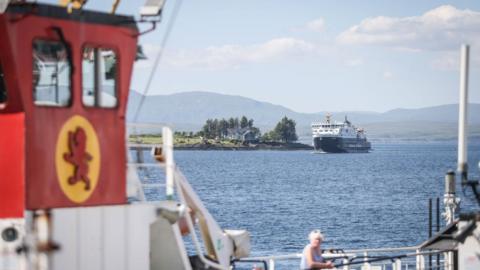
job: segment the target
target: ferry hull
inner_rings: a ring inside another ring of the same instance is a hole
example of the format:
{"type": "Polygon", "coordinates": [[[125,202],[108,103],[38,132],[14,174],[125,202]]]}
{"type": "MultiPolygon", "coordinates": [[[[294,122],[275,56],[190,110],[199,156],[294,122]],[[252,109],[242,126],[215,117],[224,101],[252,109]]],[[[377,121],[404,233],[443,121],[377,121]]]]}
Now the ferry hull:
{"type": "Polygon", "coordinates": [[[370,142],[365,139],[348,138],[332,137],[314,137],[313,142],[315,151],[320,151],[330,153],[367,153],[371,148],[370,142]]]}

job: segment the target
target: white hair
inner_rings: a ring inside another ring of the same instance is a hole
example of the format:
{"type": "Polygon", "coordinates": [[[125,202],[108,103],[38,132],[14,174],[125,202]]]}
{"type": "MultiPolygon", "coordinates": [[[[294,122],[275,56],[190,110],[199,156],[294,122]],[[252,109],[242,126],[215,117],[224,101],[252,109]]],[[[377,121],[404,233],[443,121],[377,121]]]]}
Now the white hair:
{"type": "Polygon", "coordinates": [[[312,230],[309,235],[309,240],[319,239],[319,241],[320,239],[323,243],[324,237],[320,230],[316,229],[317,230],[312,230]]]}

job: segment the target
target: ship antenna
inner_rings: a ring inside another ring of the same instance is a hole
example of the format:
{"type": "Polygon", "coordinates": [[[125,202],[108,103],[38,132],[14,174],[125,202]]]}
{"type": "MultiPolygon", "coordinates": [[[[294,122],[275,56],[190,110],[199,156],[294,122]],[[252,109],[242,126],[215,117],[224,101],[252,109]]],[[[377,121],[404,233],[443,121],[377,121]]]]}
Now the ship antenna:
{"type": "Polygon", "coordinates": [[[467,149],[467,135],[468,91],[468,83],[469,61],[469,45],[462,45],[461,54],[460,81],[459,117],[458,140],[458,166],[457,168],[458,172],[461,176],[461,181],[462,187],[471,187],[476,199],[478,204],[480,205],[480,195],[477,189],[479,182],[468,179],[468,172],[467,149]]]}
{"type": "Polygon", "coordinates": [[[177,16],[179,12],[182,2],[182,0],[177,0],[174,8],[172,17],[168,26],[167,25],[166,33],[161,43],[160,50],[155,60],[145,88],[142,94],[142,96],[137,107],[136,108],[133,120],[134,123],[137,122],[138,116],[145,100],[145,98],[148,93],[155,74],[161,58],[163,54],[164,50],[177,16]]]}

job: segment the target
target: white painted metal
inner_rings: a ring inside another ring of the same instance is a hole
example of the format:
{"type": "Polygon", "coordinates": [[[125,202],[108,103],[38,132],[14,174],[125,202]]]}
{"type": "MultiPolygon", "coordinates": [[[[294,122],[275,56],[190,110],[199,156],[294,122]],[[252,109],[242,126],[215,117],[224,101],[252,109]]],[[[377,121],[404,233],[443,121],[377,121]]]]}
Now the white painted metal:
{"type": "MultiPolygon", "coordinates": [[[[368,270],[366,269],[374,270],[389,269],[393,266],[399,269],[407,269],[412,265],[414,269],[421,270],[425,270],[425,256],[432,254],[436,254],[439,252],[422,252],[416,247],[399,247],[397,248],[388,248],[366,249],[344,250],[344,253],[324,253],[323,256],[326,260],[340,259],[345,265],[341,268],[336,268],[344,270],[357,269],[368,270]],[[393,255],[398,255],[401,252],[407,252],[406,254],[407,258],[400,260],[396,260],[394,265],[388,260],[372,263],[367,262],[368,258],[361,265],[357,264],[350,266],[348,264],[349,260],[347,259],[362,257],[380,253],[384,255],[391,253],[393,255]]],[[[245,260],[264,261],[268,262],[269,266],[270,267],[275,265],[277,261],[292,260],[298,260],[302,257],[302,253],[295,253],[294,254],[278,255],[253,257],[245,258],[245,260]]]]}
{"type": "Polygon", "coordinates": [[[165,0],[147,0],[145,4],[140,9],[140,15],[143,16],[159,16],[165,3],[165,0]]]}
{"type": "Polygon", "coordinates": [[[347,258],[343,259],[342,263],[344,264],[343,269],[344,270],[350,270],[350,266],[348,265],[348,261],[349,262],[347,258]]]}
{"type": "Polygon", "coordinates": [[[82,270],[86,269],[117,270],[148,270],[150,266],[150,232],[148,228],[156,219],[156,206],[148,204],[75,208],[63,209],[56,209],[52,211],[53,241],[60,245],[61,249],[52,255],[52,269],[61,269],[82,270]]]}
{"type": "Polygon", "coordinates": [[[455,185],[455,174],[452,172],[450,172],[446,174],[445,179],[445,186],[444,201],[443,199],[445,209],[443,214],[442,215],[445,219],[447,225],[451,224],[454,220],[455,218],[455,214],[456,210],[459,206],[461,201],[460,198],[456,198],[455,185]]]}
{"type": "Polygon", "coordinates": [[[145,195],[144,193],[143,186],[138,176],[137,167],[141,167],[142,166],[133,165],[129,163],[127,166],[127,189],[126,187],[127,194],[127,198],[136,198],[141,201],[146,201],[145,195]]]}
{"type": "Polygon", "coordinates": [[[274,270],[275,270],[275,260],[271,259],[269,261],[269,269],[274,270]]]}
{"type": "Polygon", "coordinates": [[[248,231],[244,230],[224,230],[225,234],[232,240],[235,247],[234,250],[234,256],[237,258],[242,258],[247,257],[249,256],[251,247],[250,242],[250,234],[248,231]]]}
{"type": "MultiPolygon", "coordinates": [[[[460,81],[459,113],[458,142],[458,166],[457,170],[461,173],[463,181],[468,179],[464,179],[467,174],[468,170],[467,151],[467,136],[468,132],[467,129],[468,125],[467,121],[468,111],[468,84],[469,62],[469,45],[462,45],[461,52],[460,81]]],[[[453,268],[453,260],[454,260],[452,252],[448,252],[444,254],[445,260],[445,269],[449,270],[453,268]]],[[[453,215],[446,221],[449,222],[453,222],[453,215]]],[[[461,266],[460,269],[464,269],[461,266]]],[[[446,214],[449,215],[448,211],[446,214]]]]}
{"type": "Polygon", "coordinates": [[[152,234],[150,245],[152,248],[151,252],[152,254],[150,263],[151,265],[150,270],[161,270],[165,269],[174,270],[191,270],[191,267],[179,228],[176,223],[172,224],[165,217],[159,217],[150,227],[152,234]]]}
{"type": "Polygon", "coordinates": [[[125,226],[125,222],[121,224],[117,224],[117,221],[122,219],[125,214],[127,210],[121,207],[113,207],[110,209],[103,211],[103,224],[105,229],[103,232],[103,236],[105,240],[103,255],[104,257],[104,261],[103,265],[104,269],[110,269],[127,270],[127,265],[124,261],[128,258],[122,258],[127,252],[127,241],[128,237],[119,237],[119,236],[128,234],[127,227],[125,226]]]}
{"type": "Polygon", "coordinates": [[[361,270],[382,270],[382,267],[384,266],[380,265],[375,265],[367,264],[369,265],[365,265],[361,267],[361,270]]]}
{"type": "Polygon", "coordinates": [[[13,241],[6,241],[0,236],[0,269],[5,270],[14,270],[23,269],[25,266],[25,261],[23,256],[19,256],[16,252],[16,249],[20,247],[25,236],[25,222],[23,218],[17,219],[8,218],[6,219],[0,219],[0,235],[6,228],[14,228],[18,233],[18,238],[13,241]]]}
{"type": "Polygon", "coordinates": [[[226,235],[213,218],[200,199],[181,172],[178,169],[175,174],[175,182],[177,185],[177,191],[182,203],[188,206],[194,212],[196,217],[199,221],[200,229],[202,236],[206,253],[216,258],[219,263],[214,263],[205,259],[200,248],[198,239],[196,235],[190,215],[186,216],[187,223],[198,255],[202,262],[217,269],[228,269],[230,265],[230,259],[234,256],[233,247],[233,241],[226,235]]]}
{"type": "Polygon", "coordinates": [[[10,1],[11,0],[0,0],[0,14],[5,12],[10,1]]]}
{"type": "Polygon", "coordinates": [[[171,129],[167,127],[163,127],[162,132],[163,143],[163,147],[162,151],[163,151],[165,157],[166,175],[166,195],[169,199],[173,198],[174,190],[174,173],[175,167],[173,155],[173,134],[171,129]]]}
{"type": "MultiPolygon", "coordinates": [[[[459,243],[458,250],[458,265],[459,269],[464,270],[476,270],[480,269],[480,260],[479,256],[480,252],[480,221],[476,221],[476,227],[473,232],[473,233],[468,236],[463,243],[459,243]]],[[[459,221],[459,229],[467,225],[469,221],[459,221]]],[[[451,266],[450,269],[454,269],[451,266]]]]}
{"type": "Polygon", "coordinates": [[[469,45],[462,45],[461,52],[460,80],[460,88],[459,111],[459,119],[458,142],[458,171],[462,172],[465,170],[467,163],[467,121],[468,99],[468,83],[469,61],[469,45]]]}
{"type": "Polygon", "coordinates": [[[416,269],[419,270],[424,270],[425,268],[425,259],[423,255],[421,255],[421,251],[420,250],[416,250],[416,269]]]}
{"type": "Polygon", "coordinates": [[[311,124],[312,132],[313,137],[333,137],[352,138],[352,139],[356,138],[360,138],[364,139],[366,137],[363,130],[357,128],[345,119],[345,122],[330,121],[330,116],[327,116],[327,120],[324,122],[315,122],[311,124]]]}
{"type": "Polygon", "coordinates": [[[368,260],[367,258],[368,254],[365,250],[364,254],[363,254],[365,259],[364,260],[365,262],[363,266],[362,265],[362,270],[370,270],[370,263],[369,265],[368,260]]]}
{"type": "Polygon", "coordinates": [[[402,270],[401,264],[401,260],[399,259],[395,259],[394,263],[393,264],[393,270],[402,270]]]}
{"type": "MultiPolygon", "coordinates": [[[[142,184],[138,175],[137,168],[142,167],[145,163],[139,163],[138,164],[139,160],[134,160],[132,156],[131,150],[129,145],[127,145],[126,154],[127,152],[127,158],[128,162],[127,167],[126,183],[127,185],[126,189],[127,195],[126,193],[127,198],[135,198],[141,201],[146,201],[146,200],[142,184]]],[[[141,151],[140,149],[136,148],[132,148],[133,151],[141,151]]],[[[143,153],[135,153],[138,154],[143,155],[143,153]]],[[[137,155],[137,159],[139,159],[138,157],[137,155]]],[[[128,141],[128,134],[127,139],[128,141]]]]}

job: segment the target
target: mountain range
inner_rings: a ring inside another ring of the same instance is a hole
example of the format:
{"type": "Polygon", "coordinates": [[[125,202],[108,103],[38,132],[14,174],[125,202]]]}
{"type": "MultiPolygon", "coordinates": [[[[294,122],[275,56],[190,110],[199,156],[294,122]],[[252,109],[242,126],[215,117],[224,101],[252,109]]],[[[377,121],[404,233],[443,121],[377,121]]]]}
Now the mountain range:
{"type": "MultiPolygon", "coordinates": [[[[148,123],[163,123],[171,125],[178,131],[199,131],[207,119],[220,118],[240,117],[244,115],[248,118],[254,119],[254,124],[264,132],[273,129],[277,122],[284,116],[295,120],[297,124],[297,132],[302,139],[308,140],[310,136],[310,123],[317,121],[323,121],[326,114],[331,114],[334,120],[342,121],[347,117],[356,127],[364,127],[370,139],[391,141],[402,140],[451,140],[456,139],[458,115],[458,104],[451,104],[414,109],[396,109],[381,113],[377,112],[350,111],[334,112],[322,111],[320,107],[318,113],[304,113],[296,112],[283,106],[259,101],[245,97],[197,91],[195,92],[186,92],[168,95],[151,95],[145,96],[142,106],[138,113],[137,122],[148,123]]],[[[471,137],[480,138],[480,104],[471,103],[469,107],[469,131],[471,137]]],[[[128,106],[127,120],[131,122],[143,95],[135,91],[131,91],[128,106]]]]}

